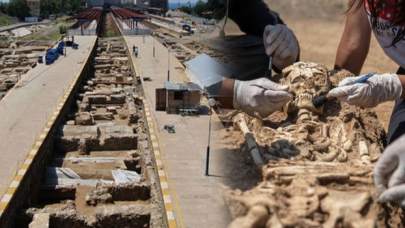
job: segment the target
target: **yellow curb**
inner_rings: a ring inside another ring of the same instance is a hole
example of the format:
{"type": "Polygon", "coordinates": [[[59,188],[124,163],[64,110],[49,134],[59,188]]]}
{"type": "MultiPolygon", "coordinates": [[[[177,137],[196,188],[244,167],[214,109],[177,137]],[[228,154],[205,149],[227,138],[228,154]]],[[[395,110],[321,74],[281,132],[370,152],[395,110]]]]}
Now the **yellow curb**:
{"type": "Polygon", "coordinates": [[[168,221],[169,225],[169,228],[177,228],[177,224],[175,220],[170,220],[168,221]]]}
{"type": "Polygon", "coordinates": [[[173,208],[172,203],[167,203],[166,205],[165,203],[165,207],[166,211],[173,211],[173,208]]]}
{"type": "Polygon", "coordinates": [[[9,187],[6,193],[7,194],[13,195],[16,191],[18,189],[14,187],[9,187]]]}
{"type": "Polygon", "coordinates": [[[0,210],[5,211],[7,209],[8,205],[8,203],[6,202],[0,202],[0,210]]]}

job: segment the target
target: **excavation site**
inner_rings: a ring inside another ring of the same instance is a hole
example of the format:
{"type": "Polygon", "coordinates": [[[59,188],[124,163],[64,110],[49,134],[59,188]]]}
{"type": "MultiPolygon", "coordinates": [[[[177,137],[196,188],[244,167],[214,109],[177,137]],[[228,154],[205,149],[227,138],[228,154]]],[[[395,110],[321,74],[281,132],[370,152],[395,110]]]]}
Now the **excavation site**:
{"type": "Polygon", "coordinates": [[[162,198],[153,155],[150,149],[150,143],[145,124],[145,116],[142,101],[139,97],[140,87],[130,65],[130,60],[122,38],[113,38],[109,39],[99,39],[93,63],[94,74],[84,78],[77,94],[74,95],[74,102],[61,119],[49,149],[53,155],[45,165],[42,179],[36,183],[37,194],[31,198],[28,207],[22,209],[16,219],[16,227],[83,227],[161,227],[164,222],[162,203],[162,198]]]}
{"type": "Polygon", "coordinates": [[[299,62],[283,70],[282,74],[275,76],[280,84],[289,85],[294,98],[281,110],[264,119],[249,116],[243,113],[230,113],[222,117],[226,127],[222,132],[223,139],[228,143],[228,147],[234,150],[234,157],[227,163],[231,178],[229,186],[225,188],[224,196],[233,220],[228,227],[377,227],[402,227],[403,212],[399,206],[392,204],[382,204],[375,202],[376,196],[373,181],[373,167],[385,146],[385,131],[378,121],[374,112],[369,109],[359,108],[332,100],[317,109],[312,102],[313,98],[324,95],[341,80],[352,75],[346,71],[330,71],[323,65],[310,62],[299,62]]]}

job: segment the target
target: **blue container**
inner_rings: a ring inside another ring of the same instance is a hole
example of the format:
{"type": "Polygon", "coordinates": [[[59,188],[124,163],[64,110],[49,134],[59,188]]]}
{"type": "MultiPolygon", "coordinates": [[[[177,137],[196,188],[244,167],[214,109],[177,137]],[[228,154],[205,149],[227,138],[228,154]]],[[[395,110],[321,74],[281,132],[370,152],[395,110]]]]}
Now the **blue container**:
{"type": "Polygon", "coordinates": [[[45,61],[46,65],[49,65],[53,63],[53,61],[52,60],[47,58],[45,61]]]}
{"type": "Polygon", "coordinates": [[[72,48],[74,49],[78,49],[78,47],[79,45],[75,43],[72,43],[72,48]]]}
{"type": "Polygon", "coordinates": [[[64,55],[64,47],[60,47],[60,45],[57,49],[58,54],[60,55],[64,55]]]}
{"type": "Polygon", "coordinates": [[[48,64],[52,64],[57,58],[58,60],[59,55],[57,49],[51,49],[47,51],[46,56],[46,62],[47,66],[48,64]]]}
{"type": "Polygon", "coordinates": [[[39,56],[38,57],[38,63],[43,63],[43,56],[41,55],[39,56]]]}

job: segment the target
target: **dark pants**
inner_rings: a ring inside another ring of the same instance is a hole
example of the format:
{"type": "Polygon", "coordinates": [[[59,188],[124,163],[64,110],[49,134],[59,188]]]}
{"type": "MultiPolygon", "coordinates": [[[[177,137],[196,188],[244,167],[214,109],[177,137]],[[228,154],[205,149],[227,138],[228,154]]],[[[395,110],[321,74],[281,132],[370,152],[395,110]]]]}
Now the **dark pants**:
{"type": "MultiPolygon", "coordinates": [[[[405,134],[405,100],[400,98],[396,100],[394,108],[391,117],[388,130],[388,136],[387,140],[388,144],[390,144],[402,135],[405,134]]],[[[397,74],[405,75],[405,69],[401,67],[397,70],[397,74]]]]}
{"type": "Polygon", "coordinates": [[[243,80],[253,80],[265,76],[268,69],[269,57],[266,55],[263,43],[263,38],[251,35],[241,35],[237,36],[227,36],[223,38],[210,39],[209,44],[219,51],[225,60],[223,66],[227,69],[225,74],[221,71],[221,76],[234,79],[243,80]]]}

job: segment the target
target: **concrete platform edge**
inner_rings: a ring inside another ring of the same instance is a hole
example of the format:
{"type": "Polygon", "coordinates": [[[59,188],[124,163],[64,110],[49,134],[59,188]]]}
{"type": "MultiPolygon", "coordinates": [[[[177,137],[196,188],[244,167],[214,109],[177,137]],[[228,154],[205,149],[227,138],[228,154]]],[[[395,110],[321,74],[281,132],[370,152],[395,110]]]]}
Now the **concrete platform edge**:
{"type": "MultiPolygon", "coordinates": [[[[160,183],[161,191],[163,195],[164,207],[166,211],[166,214],[169,228],[184,227],[180,209],[177,200],[177,198],[173,183],[172,183],[170,174],[167,163],[162,157],[164,158],[164,152],[159,149],[158,134],[155,130],[155,125],[150,112],[149,105],[146,98],[142,98],[144,106],[145,112],[150,138],[152,142],[153,151],[155,158],[160,183]]],[[[128,42],[125,36],[123,36],[127,47],[130,53],[132,65],[134,66],[135,72],[137,77],[140,77],[137,65],[134,58],[134,53],[132,53],[132,48],[129,48],[128,42]]],[[[142,78],[140,79],[143,90],[145,91],[145,87],[142,78]]]]}

